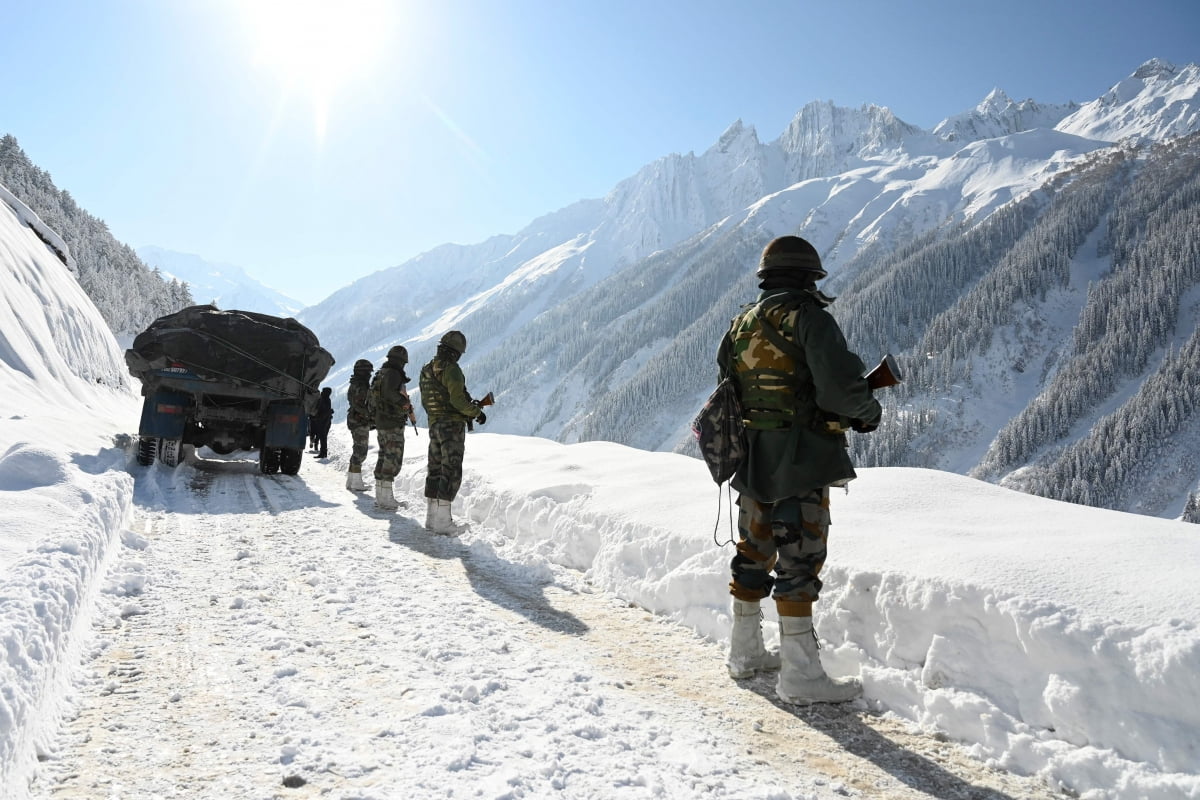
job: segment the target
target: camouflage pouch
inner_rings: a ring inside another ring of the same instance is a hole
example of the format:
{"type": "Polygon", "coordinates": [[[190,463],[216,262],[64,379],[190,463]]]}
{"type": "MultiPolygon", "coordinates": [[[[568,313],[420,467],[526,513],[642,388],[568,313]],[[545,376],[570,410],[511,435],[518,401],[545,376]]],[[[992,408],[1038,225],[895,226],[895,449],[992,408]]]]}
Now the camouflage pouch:
{"type": "Polygon", "coordinates": [[[729,378],[721,381],[691,422],[691,429],[698,443],[701,454],[715,482],[719,485],[730,479],[745,460],[748,450],[742,409],[735,383],[729,378]]]}

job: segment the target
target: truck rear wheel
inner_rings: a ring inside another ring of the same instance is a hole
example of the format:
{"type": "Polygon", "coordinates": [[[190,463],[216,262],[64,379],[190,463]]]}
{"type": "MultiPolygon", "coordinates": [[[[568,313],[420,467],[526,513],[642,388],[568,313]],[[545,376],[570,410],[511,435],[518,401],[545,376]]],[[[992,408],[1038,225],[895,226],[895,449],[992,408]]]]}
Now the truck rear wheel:
{"type": "Polygon", "coordinates": [[[260,449],[259,462],[260,472],[264,474],[274,474],[278,472],[280,467],[280,450],[277,448],[270,448],[265,446],[260,449]]]}
{"type": "Polygon", "coordinates": [[[173,468],[177,466],[183,459],[181,439],[161,439],[159,443],[159,458],[163,464],[173,468]]]}
{"type": "Polygon", "coordinates": [[[298,473],[304,453],[300,450],[286,448],[279,451],[280,470],[285,474],[290,475],[295,475],[298,473]]]}
{"type": "Polygon", "coordinates": [[[158,440],[154,437],[141,437],[138,443],[137,456],[136,454],[137,463],[143,466],[148,466],[154,463],[158,447],[158,440]]]}

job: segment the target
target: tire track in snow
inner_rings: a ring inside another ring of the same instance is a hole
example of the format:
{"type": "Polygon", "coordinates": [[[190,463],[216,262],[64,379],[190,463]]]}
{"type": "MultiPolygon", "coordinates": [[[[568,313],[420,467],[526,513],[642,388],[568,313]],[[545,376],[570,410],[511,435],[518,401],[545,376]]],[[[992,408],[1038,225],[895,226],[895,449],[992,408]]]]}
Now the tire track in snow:
{"type": "Polygon", "coordinates": [[[340,475],[316,463],[303,466],[301,478],[259,475],[253,462],[212,460],[170,471],[156,467],[139,474],[137,490],[151,579],[140,602],[144,613],[98,624],[96,656],[82,668],[76,718],[63,730],[55,756],[38,770],[34,798],[121,797],[543,797],[888,797],[1052,798],[1050,790],[970,761],[959,749],[865,712],[819,707],[797,710],[773,703],[769,680],[732,683],[725,674],[720,649],[679,627],[589,588],[578,576],[556,568],[505,561],[503,534],[480,529],[459,540],[430,536],[409,515],[424,507],[417,497],[398,515],[375,512],[368,497],[347,495],[340,475]]]}

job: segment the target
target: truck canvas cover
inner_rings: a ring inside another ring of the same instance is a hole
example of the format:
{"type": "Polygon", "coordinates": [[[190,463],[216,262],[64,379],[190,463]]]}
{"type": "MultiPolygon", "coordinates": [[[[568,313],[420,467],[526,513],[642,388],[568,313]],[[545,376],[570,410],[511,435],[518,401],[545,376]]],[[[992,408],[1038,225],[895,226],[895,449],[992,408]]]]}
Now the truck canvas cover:
{"type": "MultiPolygon", "coordinates": [[[[321,347],[315,334],[294,319],[238,310],[222,311],[211,305],[199,305],[159,318],[134,339],[125,356],[131,374],[141,380],[146,392],[164,385],[178,385],[171,377],[183,368],[205,382],[223,384],[235,393],[301,399],[307,404],[315,397],[334,360],[330,353],[321,347]]],[[[212,386],[205,391],[219,391],[218,387],[212,386]]]]}

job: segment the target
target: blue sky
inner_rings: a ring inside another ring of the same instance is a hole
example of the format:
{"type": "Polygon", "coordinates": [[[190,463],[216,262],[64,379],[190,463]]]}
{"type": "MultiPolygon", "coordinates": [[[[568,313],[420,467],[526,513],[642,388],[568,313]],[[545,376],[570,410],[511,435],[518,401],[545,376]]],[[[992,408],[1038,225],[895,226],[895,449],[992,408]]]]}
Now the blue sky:
{"type": "Polygon", "coordinates": [[[354,0],[45,0],[0,5],[0,133],[12,133],[33,160],[130,246],[156,245],[242,266],[271,286],[311,304],[355,279],[446,242],[471,243],[519,228],[578,199],[602,196],[642,166],[671,152],[705,151],[737,118],[756,128],[763,142],[776,139],[799,109],[812,100],[889,106],[902,120],[927,128],[978,103],[996,86],[1015,98],[1051,103],[1093,100],[1152,56],[1182,64],[1200,62],[1200,2],[1181,0],[980,3],[969,0],[839,0],[786,2],[683,0],[440,0],[436,2],[354,0]],[[314,32],[280,16],[279,7],[303,7],[322,17],[314,32]]]}

